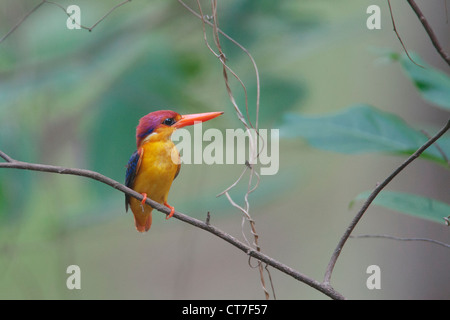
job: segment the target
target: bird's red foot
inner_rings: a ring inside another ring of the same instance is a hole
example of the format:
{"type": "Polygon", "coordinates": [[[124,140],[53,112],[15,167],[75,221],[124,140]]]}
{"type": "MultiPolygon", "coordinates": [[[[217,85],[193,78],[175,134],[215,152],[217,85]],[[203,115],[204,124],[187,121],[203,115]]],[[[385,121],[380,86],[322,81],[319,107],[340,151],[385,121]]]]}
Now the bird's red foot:
{"type": "Polygon", "coordinates": [[[170,209],[171,209],[171,210],[170,214],[166,216],[166,220],[171,218],[173,215],[175,211],[174,207],[169,205],[167,202],[164,202],[164,205],[170,209]]]}
{"type": "Polygon", "coordinates": [[[143,212],[144,210],[144,206],[147,199],[147,194],[145,193],[141,193],[143,196],[144,197],[142,201],[141,202],[141,206],[143,212]]]}

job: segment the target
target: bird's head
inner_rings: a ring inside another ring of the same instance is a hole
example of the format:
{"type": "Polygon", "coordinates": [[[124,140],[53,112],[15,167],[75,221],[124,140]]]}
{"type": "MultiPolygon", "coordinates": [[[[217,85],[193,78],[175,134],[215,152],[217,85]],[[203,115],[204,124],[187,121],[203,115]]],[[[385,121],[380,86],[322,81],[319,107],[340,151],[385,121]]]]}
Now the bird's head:
{"type": "Polygon", "coordinates": [[[195,124],[198,122],[204,122],[223,114],[223,112],[213,112],[194,114],[182,115],[170,110],[161,110],[159,111],[151,112],[140,119],[139,123],[136,130],[136,141],[138,149],[144,141],[154,140],[169,139],[172,134],[176,129],[195,124]]]}

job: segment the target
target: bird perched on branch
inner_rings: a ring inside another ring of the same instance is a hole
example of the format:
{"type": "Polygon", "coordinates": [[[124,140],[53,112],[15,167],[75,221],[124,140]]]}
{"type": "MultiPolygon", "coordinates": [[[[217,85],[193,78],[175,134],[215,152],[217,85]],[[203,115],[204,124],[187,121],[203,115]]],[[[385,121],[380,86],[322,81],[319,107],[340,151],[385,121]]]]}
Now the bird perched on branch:
{"type": "Polygon", "coordinates": [[[204,122],[223,114],[223,112],[213,112],[196,114],[182,115],[170,110],[160,110],[148,114],[140,119],[139,123],[136,130],[136,141],[137,149],[132,155],[127,164],[126,178],[125,185],[142,194],[145,198],[141,201],[127,195],[125,200],[126,212],[129,205],[134,215],[136,229],[140,232],[149,231],[152,221],[152,207],[145,204],[147,197],[170,208],[172,212],[165,218],[168,219],[174,214],[175,209],[167,203],[168,194],[173,181],[180,171],[180,167],[179,154],[174,144],[171,140],[171,135],[176,129],[195,124],[195,123],[204,122]]]}

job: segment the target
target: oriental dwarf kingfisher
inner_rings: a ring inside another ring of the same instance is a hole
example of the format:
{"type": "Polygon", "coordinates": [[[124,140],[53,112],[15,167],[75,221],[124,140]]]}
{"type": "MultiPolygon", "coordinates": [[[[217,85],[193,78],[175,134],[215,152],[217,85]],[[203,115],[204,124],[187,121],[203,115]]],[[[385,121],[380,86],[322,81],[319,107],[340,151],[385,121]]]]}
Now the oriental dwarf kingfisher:
{"type": "Polygon", "coordinates": [[[173,111],[167,110],[160,110],[148,114],[141,118],[136,129],[136,141],[137,149],[132,155],[128,162],[127,166],[125,182],[126,186],[142,194],[144,198],[140,201],[128,195],[125,196],[125,202],[126,212],[129,206],[134,214],[136,230],[140,232],[144,232],[150,229],[152,221],[152,207],[145,204],[147,197],[171,209],[171,213],[165,217],[168,219],[174,214],[175,209],[167,203],[168,194],[173,181],[177,176],[180,170],[180,156],[174,144],[171,140],[171,135],[176,129],[195,124],[195,123],[204,122],[223,114],[223,112],[213,112],[185,115],[181,115],[173,111]]]}

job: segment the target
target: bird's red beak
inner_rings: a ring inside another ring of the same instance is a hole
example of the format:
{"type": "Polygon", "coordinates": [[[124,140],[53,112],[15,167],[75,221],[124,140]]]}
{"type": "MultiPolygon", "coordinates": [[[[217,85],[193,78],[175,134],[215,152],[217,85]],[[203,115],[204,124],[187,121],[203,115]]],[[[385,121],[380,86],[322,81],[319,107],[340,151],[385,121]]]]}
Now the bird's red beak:
{"type": "Polygon", "coordinates": [[[181,128],[187,126],[195,124],[197,122],[204,122],[210,120],[219,116],[223,114],[223,112],[207,112],[209,113],[190,114],[186,115],[182,115],[180,120],[173,125],[173,127],[177,128],[181,128]]]}

